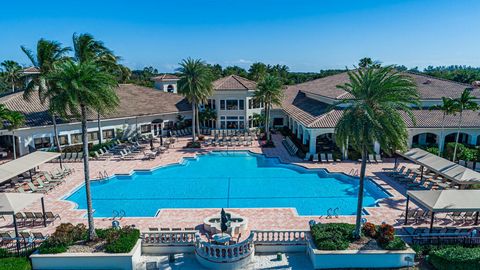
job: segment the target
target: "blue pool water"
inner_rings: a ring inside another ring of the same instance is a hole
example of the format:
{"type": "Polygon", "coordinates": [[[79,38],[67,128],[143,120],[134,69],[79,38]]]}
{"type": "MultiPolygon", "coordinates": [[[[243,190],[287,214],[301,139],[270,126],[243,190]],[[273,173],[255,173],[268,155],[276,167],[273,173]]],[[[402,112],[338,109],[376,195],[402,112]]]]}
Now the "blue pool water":
{"type": "MultiPolygon", "coordinates": [[[[298,166],[282,164],[277,159],[244,152],[215,152],[193,159],[188,159],[182,164],[167,166],[151,171],[138,171],[130,176],[118,175],[104,181],[92,181],[91,186],[94,217],[111,217],[114,210],[125,210],[126,216],[135,217],[155,216],[159,209],[171,208],[295,208],[300,215],[325,215],[329,208],[338,208],[338,213],[344,215],[354,214],[356,210],[358,180],[343,174],[329,173],[324,170],[309,170],[298,166]]],[[[377,200],[390,196],[374,183],[368,180],[365,186],[364,206],[375,206],[377,200]]],[[[85,187],[83,186],[65,199],[75,202],[79,209],[86,209],[85,187]]]]}

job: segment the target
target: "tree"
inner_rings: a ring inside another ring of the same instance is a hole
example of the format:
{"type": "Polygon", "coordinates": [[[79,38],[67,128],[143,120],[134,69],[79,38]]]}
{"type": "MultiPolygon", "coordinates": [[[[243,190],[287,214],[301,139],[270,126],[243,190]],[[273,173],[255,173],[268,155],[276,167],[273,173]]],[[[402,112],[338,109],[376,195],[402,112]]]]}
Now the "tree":
{"type": "Polygon", "coordinates": [[[6,116],[6,120],[8,124],[8,127],[7,125],[8,130],[12,132],[12,139],[13,155],[13,159],[16,159],[16,149],[15,130],[24,125],[25,121],[25,118],[23,114],[19,112],[15,111],[10,111],[6,116]]]}
{"type": "Polygon", "coordinates": [[[192,141],[195,142],[196,138],[196,134],[195,130],[198,126],[199,119],[198,118],[198,105],[206,101],[208,97],[212,95],[213,89],[212,80],[210,71],[207,67],[205,62],[200,59],[185,58],[179,65],[181,66],[176,70],[180,73],[179,88],[179,93],[185,96],[192,106],[192,141]]]}
{"type": "Polygon", "coordinates": [[[379,61],[374,61],[370,58],[369,57],[365,57],[359,60],[359,68],[366,68],[370,67],[379,68],[381,67],[381,65],[379,61]]]}
{"type": "MultiPolygon", "coordinates": [[[[90,34],[86,33],[82,34],[78,34],[74,33],[73,36],[74,60],[79,63],[92,62],[96,64],[101,70],[106,71],[113,74],[124,71],[121,66],[117,63],[119,57],[114,55],[113,51],[107,48],[102,41],[96,39],[90,34]]],[[[101,113],[97,112],[98,142],[102,145],[102,134],[101,127],[100,114],[101,113]]]]}
{"type": "Polygon", "coordinates": [[[267,140],[267,144],[271,142],[270,127],[270,112],[273,105],[280,105],[283,97],[283,91],[282,84],[279,78],[272,75],[268,75],[257,85],[257,89],[254,94],[254,99],[258,102],[263,102],[265,105],[264,110],[265,108],[265,129],[267,140]]]}
{"type": "Polygon", "coordinates": [[[11,60],[6,60],[1,63],[0,62],[0,66],[2,66],[4,70],[4,74],[5,78],[10,84],[13,93],[14,91],[15,93],[15,87],[19,80],[20,80],[22,67],[16,62],[11,60]]]}
{"type": "MultiPolygon", "coordinates": [[[[442,104],[436,105],[433,106],[428,109],[433,110],[441,110],[443,113],[442,123],[441,138],[444,138],[445,120],[446,116],[449,115],[456,114],[457,110],[457,107],[455,102],[452,98],[442,97],[442,104]]],[[[439,153],[440,158],[442,156],[442,152],[440,150],[439,153]]],[[[439,145],[438,144],[439,150],[443,148],[439,145]]]]}
{"type": "Polygon", "coordinates": [[[456,155],[459,137],[461,125],[462,123],[463,114],[464,110],[472,110],[474,111],[479,109],[479,105],[473,100],[477,99],[475,97],[471,95],[470,91],[468,88],[464,90],[459,98],[454,99],[454,101],[456,109],[459,113],[459,120],[458,125],[455,142],[455,146],[453,156],[453,160],[451,161],[455,162],[456,160],[456,155]]]}
{"type": "Polygon", "coordinates": [[[212,78],[212,80],[216,80],[221,78],[223,75],[223,70],[221,65],[217,64],[211,65],[212,64],[207,64],[207,68],[210,69],[211,74],[212,78]]]}
{"type": "Polygon", "coordinates": [[[251,65],[248,71],[249,73],[249,79],[253,80],[257,82],[262,80],[268,73],[268,69],[266,64],[260,62],[256,62],[251,65]]]}
{"type": "MultiPolygon", "coordinates": [[[[41,103],[44,104],[47,99],[46,95],[51,83],[48,78],[55,64],[66,59],[66,53],[70,51],[70,47],[63,47],[61,43],[44,39],[40,39],[37,43],[36,50],[36,54],[22,45],[21,50],[27,55],[33,66],[39,70],[39,74],[33,74],[31,80],[26,87],[23,95],[24,99],[29,100],[34,91],[38,91],[38,95],[41,103]]],[[[55,145],[58,151],[61,153],[61,146],[59,142],[58,132],[56,119],[57,113],[57,109],[49,101],[49,109],[52,119],[54,138],[55,145]]],[[[61,163],[61,156],[60,161],[61,163]]]]}
{"type": "Polygon", "coordinates": [[[354,236],[359,238],[361,229],[360,225],[363,206],[364,183],[368,153],[372,150],[374,143],[378,142],[384,151],[388,153],[393,149],[401,150],[406,149],[408,136],[407,128],[402,116],[401,110],[415,123],[414,117],[411,110],[411,104],[419,105],[419,95],[411,78],[398,72],[391,66],[377,68],[370,66],[348,72],[349,82],[342,85],[336,86],[354,97],[339,103],[349,104],[344,110],[342,115],[335,128],[336,143],[341,147],[347,147],[347,142],[361,153],[362,158],[358,192],[358,199],[356,217],[356,225],[354,236]]]}
{"type": "Polygon", "coordinates": [[[236,75],[243,77],[247,77],[248,75],[247,71],[244,69],[238,66],[227,66],[223,71],[223,76],[236,75]]]}
{"type": "Polygon", "coordinates": [[[89,227],[88,238],[91,241],[97,238],[95,231],[90,188],[87,122],[87,114],[93,112],[107,113],[113,110],[120,103],[115,90],[117,83],[114,77],[100,68],[96,63],[90,61],[77,63],[71,60],[67,60],[59,64],[55,69],[48,77],[52,85],[47,95],[51,102],[64,117],[73,117],[81,119],[82,138],[83,150],[84,155],[83,160],[85,184],[87,203],[88,223],[89,227]]]}

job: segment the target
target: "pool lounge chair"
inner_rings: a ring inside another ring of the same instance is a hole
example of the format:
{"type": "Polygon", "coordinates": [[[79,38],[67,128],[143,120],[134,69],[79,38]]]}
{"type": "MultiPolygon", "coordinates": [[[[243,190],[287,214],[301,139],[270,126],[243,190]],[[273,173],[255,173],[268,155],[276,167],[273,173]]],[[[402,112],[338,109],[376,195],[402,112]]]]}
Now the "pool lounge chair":
{"type": "Polygon", "coordinates": [[[306,153],[304,160],[306,161],[310,161],[310,160],[312,156],[310,153],[306,153]]]}
{"type": "Polygon", "coordinates": [[[32,222],[32,226],[34,226],[36,221],[40,221],[43,219],[40,219],[37,217],[31,212],[24,212],[25,218],[26,216],[26,221],[30,221],[32,222]]]}
{"type": "Polygon", "coordinates": [[[368,162],[372,163],[376,163],[376,161],[373,154],[369,154],[368,157],[368,162]]]}
{"type": "Polygon", "coordinates": [[[58,185],[58,181],[57,183],[45,183],[39,178],[36,180],[40,188],[44,188],[50,190],[54,188],[58,185]]]}
{"type": "Polygon", "coordinates": [[[317,153],[315,154],[313,154],[313,162],[319,162],[319,157],[318,159],[319,155],[317,153]]]}
{"type": "Polygon", "coordinates": [[[375,157],[376,162],[378,163],[382,163],[383,161],[380,154],[376,154],[375,157]]]}
{"type": "Polygon", "coordinates": [[[37,192],[46,193],[49,191],[47,188],[43,187],[39,187],[35,186],[32,182],[27,182],[27,184],[32,192],[37,193],[37,192]]]}

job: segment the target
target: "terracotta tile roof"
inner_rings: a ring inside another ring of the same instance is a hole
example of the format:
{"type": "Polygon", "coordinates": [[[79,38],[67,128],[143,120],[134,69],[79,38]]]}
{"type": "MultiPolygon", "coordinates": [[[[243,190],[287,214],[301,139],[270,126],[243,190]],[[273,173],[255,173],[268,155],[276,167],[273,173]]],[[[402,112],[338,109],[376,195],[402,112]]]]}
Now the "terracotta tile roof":
{"type": "Polygon", "coordinates": [[[151,80],[158,81],[162,81],[179,80],[180,78],[178,76],[170,74],[164,74],[154,77],[152,77],[151,80]]]}
{"type": "MultiPolygon", "coordinates": [[[[465,88],[471,88],[469,84],[464,84],[442,79],[435,78],[427,75],[412,73],[404,73],[413,79],[417,85],[418,90],[422,100],[437,99],[441,99],[441,97],[450,97],[454,98],[459,97],[465,88]]],[[[337,85],[341,85],[348,82],[348,77],[347,72],[338,74],[291,86],[306,93],[309,93],[326,97],[332,99],[343,99],[352,97],[348,93],[336,87],[337,85]]],[[[476,97],[480,98],[480,89],[476,88],[472,90],[472,94],[476,97]]]]}
{"type": "Polygon", "coordinates": [[[34,66],[30,67],[29,67],[22,70],[22,73],[26,74],[30,74],[34,73],[32,74],[40,73],[39,69],[36,67],[32,67],[34,66]]]}
{"type": "MultiPolygon", "coordinates": [[[[103,119],[110,119],[126,117],[130,117],[148,115],[176,113],[181,112],[190,111],[191,107],[184,97],[173,93],[167,93],[150,88],[131,84],[122,84],[116,89],[120,100],[120,104],[115,111],[100,117],[103,119]]],[[[26,127],[49,125],[53,122],[47,110],[48,102],[41,104],[38,96],[34,93],[29,101],[23,100],[23,92],[18,92],[0,98],[0,104],[5,104],[7,108],[24,113],[26,117],[26,127]]],[[[89,120],[96,120],[96,113],[91,113],[88,117],[89,120]]],[[[58,119],[58,123],[64,123],[69,121],[58,119]]]]}
{"type": "Polygon", "coordinates": [[[247,79],[240,76],[234,75],[229,75],[229,76],[221,78],[213,82],[214,90],[255,90],[256,88],[256,82],[247,79]]]}
{"type": "MultiPolygon", "coordinates": [[[[285,99],[282,107],[284,111],[304,126],[310,128],[334,128],[343,114],[343,109],[331,109],[328,104],[306,97],[304,92],[289,88],[285,91],[285,99]]],[[[443,114],[440,110],[417,109],[413,110],[416,121],[416,126],[405,113],[403,116],[408,128],[438,128],[442,126],[443,114]]],[[[480,117],[478,112],[470,111],[463,112],[462,128],[480,127],[480,117]]],[[[459,115],[448,115],[445,120],[445,128],[456,128],[459,121],[459,115]]]]}

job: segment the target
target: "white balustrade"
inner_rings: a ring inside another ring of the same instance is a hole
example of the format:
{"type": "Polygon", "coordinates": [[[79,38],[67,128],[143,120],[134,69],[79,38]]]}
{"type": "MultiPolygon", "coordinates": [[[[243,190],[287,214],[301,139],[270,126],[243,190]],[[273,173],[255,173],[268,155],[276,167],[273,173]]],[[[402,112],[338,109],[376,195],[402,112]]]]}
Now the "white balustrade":
{"type": "Polygon", "coordinates": [[[307,237],[310,235],[309,231],[285,230],[255,230],[251,232],[254,234],[253,240],[256,245],[258,243],[261,244],[306,244],[307,237]]]}
{"type": "Polygon", "coordinates": [[[254,250],[253,239],[254,236],[253,231],[248,238],[241,242],[231,245],[218,245],[206,242],[202,240],[199,234],[196,235],[195,250],[197,255],[211,262],[219,262],[232,263],[243,259],[247,257],[253,253],[254,250]]]}
{"type": "Polygon", "coordinates": [[[198,231],[169,231],[163,232],[151,231],[149,232],[142,232],[142,245],[148,246],[173,245],[195,245],[195,235],[198,231]]]}

